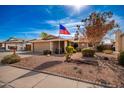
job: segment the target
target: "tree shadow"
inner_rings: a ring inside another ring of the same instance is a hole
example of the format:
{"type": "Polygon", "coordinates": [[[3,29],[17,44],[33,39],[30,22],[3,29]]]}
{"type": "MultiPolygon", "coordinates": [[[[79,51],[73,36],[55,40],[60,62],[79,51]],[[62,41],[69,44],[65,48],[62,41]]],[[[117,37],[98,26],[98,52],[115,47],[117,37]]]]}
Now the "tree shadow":
{"type": "Polygon", "coordinates": [[[39,65],[39,66],[36,67],[31,70],[29,70],[31,71],[27,73],[9,82],[10,83],[16,80],[27,77],[32,76],[40,73],[38,72],[33,72],[36,71],[41,71],[48,68],[55,66],[62,63],[62,61],[48,61],[44,63],[39,65]]]}
{"type": "Polygon", "coordinates": [[[34,70],[43,70],[47,68],[49,68],[62,63],[62,61],[48,61],[40,65],[33,69],[34,70]]]}

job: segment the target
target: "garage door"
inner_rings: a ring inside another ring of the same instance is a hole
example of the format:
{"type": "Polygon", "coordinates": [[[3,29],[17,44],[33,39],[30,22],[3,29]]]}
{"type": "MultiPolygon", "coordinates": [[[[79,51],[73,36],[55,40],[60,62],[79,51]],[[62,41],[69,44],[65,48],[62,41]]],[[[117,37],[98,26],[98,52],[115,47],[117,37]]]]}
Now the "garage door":
{"type": "Polygon", "coordinates": [[[34,52],[43,52],[45,50],[49,50],[50,48],[49,42],[44,42],[40,43],[34,43],[34,52]]]}

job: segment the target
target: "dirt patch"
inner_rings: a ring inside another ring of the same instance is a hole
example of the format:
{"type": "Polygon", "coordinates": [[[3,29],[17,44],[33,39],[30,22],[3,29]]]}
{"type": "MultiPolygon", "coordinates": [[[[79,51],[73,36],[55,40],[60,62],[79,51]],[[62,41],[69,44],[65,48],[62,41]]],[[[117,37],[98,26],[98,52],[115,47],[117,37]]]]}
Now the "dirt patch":
{"type": "Polygon", "coordinates": [[[124,73],[122,72],[123,68],[115,64],[114,65],[112,64],[116,62],[112,62],[104,60],[98,61],[99,60],[92,61],[94,62],[88,61],[91,62],[87,64],[86,61],[82,60],[74,60],[74,61],[70,63],[66,62],[64,62],[64,58],[62,57],[56,57],[50,56],[52,57],[42,56],[34,56],[30,57],[24,58],[19,62],[11,65],[19,67],[25,67],[31,69],[31,70],[46,71],[53,73],[64,75],[71,77],[73,77],[81,79],[88,80],[94,82],[98,82],[105,85],[113,85],[117,87],[124,87],[123,84],[124,79],[119,79],[124,77],[124,73]]]}

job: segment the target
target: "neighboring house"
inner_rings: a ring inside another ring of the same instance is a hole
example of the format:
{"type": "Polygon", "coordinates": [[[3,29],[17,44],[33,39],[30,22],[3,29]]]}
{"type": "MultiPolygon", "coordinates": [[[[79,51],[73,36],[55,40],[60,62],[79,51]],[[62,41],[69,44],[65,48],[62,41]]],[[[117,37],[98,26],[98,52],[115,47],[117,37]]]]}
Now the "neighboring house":
{"type": "Polygon", "coordinates": [[[124,33],[121,32],[123,31],[117,31],[116,33],[116,37],[115,41],[116,39],[115,44],[115,48],[117,52],[124,51],[124,33]]]}
{"type": "Polygon", "coordinates": [[[2,46],[2,42],[0,42],[0,49],[2,46]]]}
{"type": "Polygon", "coordinates": [[[64,52],[66,47],[68,44],[72,44],[76,43],[79,45],[77,46],[81,48],[85,46],[86,46],[86,42],[76,41],[75,41],[72,39],[68,39],[60,38],[56,36],[52,35],[50,35],[46,38],[44,39],[40,39],[29,41],[33,44],[31,46],[31,51],[36,52],[44,53],[42,52],[45,50],[51,50],[53,54],[54,53],[57,53],[55,52],[61,51],[62,54],[64,52]]]}
{"type": "Polygon", "coordinates": [[[13,37],[10,38],[3,42],[4,45],[2,46],[4,46],[6,51],[12,50],[10,49],[14,47],[16,48],[16,50],[22,51],[20,50],[25,50],[25,46],[26,44],[24,40],[13,37]]]}
{"type": "Polygon", "coordinates": [[[0,42],[0,52],[6,51],[5,50],[3,42],[0,42]]]}

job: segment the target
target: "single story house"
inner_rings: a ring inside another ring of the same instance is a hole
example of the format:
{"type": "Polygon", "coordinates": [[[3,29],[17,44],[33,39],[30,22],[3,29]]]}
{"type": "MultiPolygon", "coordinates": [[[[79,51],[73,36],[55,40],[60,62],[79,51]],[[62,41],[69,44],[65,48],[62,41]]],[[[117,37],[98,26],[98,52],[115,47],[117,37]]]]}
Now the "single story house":
{"type": "Polygon", "coordinates": [[[10,51],[12,47],[13,49],[13,47],[16,48],[16,50],[21,51],[21,50],[25,50],[25,44],[26,46],[25,40],[19,39],[14,37],[10,37],[10,38],[3,42],[1,43],[3,43],[3,47],[4,47],[6,51],[10,51]]]}
{"type": "Polygon", "coordinates": [[[51,50],[53,54],[54,53],[57,53],[59,50],[62,54],[64,52],[67,45],[70,44],[77,44],[78,46],[78,48],[86,47],[87,44],[86,41],[82,41],[76,40],[78,41],[71,39],[66,39],[57,37],[57,36],[50,35],[46,38],[44,39],[40,39],[29,41],[32,43],[31,46],[31,51],[34,52],[38,52],[43,53],[44,50],[51,50]]]}
{"type": "Polygon", "coordinates": [[[115,47],[117,52],[124,51],[124,33],[121,33],[123,32],[119,30],[119,31],[116,32],[115,43],[115,47]]]}

